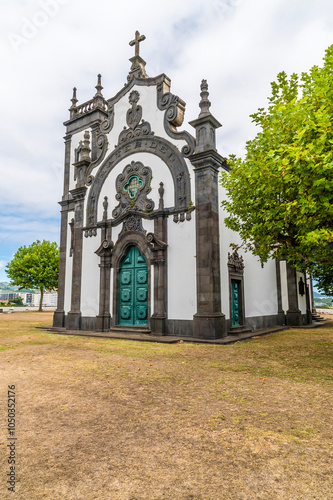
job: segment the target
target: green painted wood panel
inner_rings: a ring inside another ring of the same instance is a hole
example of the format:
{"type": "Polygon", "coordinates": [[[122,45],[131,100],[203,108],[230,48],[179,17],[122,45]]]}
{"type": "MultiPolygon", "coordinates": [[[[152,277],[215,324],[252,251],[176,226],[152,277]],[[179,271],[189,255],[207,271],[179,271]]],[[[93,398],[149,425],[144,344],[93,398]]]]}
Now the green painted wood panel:
{"type": "Polygon", "coordinates": [[[239,326],[240,324],[240,281],[238,280],[233,280],[232,278],[231,283],[231,295],[232,317],[232,326],[239,326]]]}
{"type": "Polygon", "coordinates": [[[119,274],[119,325],[143,326],[147,326],[148,322],[148,268],[145,258],[136,246],[130,246],[122,261],[119,274]]]}

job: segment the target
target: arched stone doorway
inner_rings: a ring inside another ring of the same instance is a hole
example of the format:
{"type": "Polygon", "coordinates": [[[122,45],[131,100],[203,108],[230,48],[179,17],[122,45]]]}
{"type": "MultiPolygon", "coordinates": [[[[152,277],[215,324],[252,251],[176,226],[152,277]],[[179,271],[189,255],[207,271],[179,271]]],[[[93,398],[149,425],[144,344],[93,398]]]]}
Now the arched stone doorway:
{"type": "Polygon", "coordinates": [[[122,259],[119,271],[119,283],[118,302],[119,306],[118,313],[118,324],[130,326],[148,326],[148,268],[146,260],[144,256],[136,245],[132,245],[128,247],[125,255],[122,259]]]}

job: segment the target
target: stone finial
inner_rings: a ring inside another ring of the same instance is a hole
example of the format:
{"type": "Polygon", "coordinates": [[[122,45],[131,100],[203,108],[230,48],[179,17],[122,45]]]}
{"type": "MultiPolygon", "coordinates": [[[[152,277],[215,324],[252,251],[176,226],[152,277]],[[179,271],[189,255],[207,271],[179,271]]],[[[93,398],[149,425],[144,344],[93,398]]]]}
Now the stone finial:
{"type": "Polygon", "coordinates": [[[77,111],[77,107],[76,105],[78,101],[77,96],[76,98],[76,93],[77,89],[75,86],[73,89],[73,96],[71,99],[72,104],[70,108],[69,107],[70,114],[70,118],[73,119],[77,111]]]}
{"type": "Polygon", "coordinates": [[[140,35],[139,31],[136,31],[135,34],[135,39],[129,42],[130,47],[135,45],[135,56],[139,56],[139,44],[140,42],[145,40],[146,39],[145,35],[140,35]]]}
{"type": "Polygon", "coordinates": [[[108,217],[108,197],[106,196],[104,197],[103,206],[103,220],[106,221],[108,217]]]}
{"type": "Polygon", "coordinates": [[[96,95],[102,95],[102,94],[101,90],[102,92],[103,86],[101,84],[101,74],[98,74],[97,76],[98,80],[97,81],[97,85],[95,86],[96,90],[97,90],[96,95]]]}
{"type": "Polygon", "coordinates": [[[86,130],[84,134],[84,139],[82,145],[80,157],[80,161],[85,160],[91,161],[90,154],[91,151],[90,146],[90,134],[88,130],[86,130]]]}
{"type": "Polygon", "coordinates": [[[158,190],[159,194],[159,209],[162,210],[164,209],[164,186],[163,182],[160,182],[160,186],[158,190]]]}
{"type": "Polygon", "coordinates": [[[208,98],[209,94],[208,89],[208,85],[207,80],[203,79],[201,83],[201,90],[200,97],[201,95],[201,100],[199,104],[201,111],[199,115],[199,118],[207,115],[210,114],[210,109],[211,103],[208,98]]]}
{"type": "Polygon", "coordinates": [[[134,40],[130,41],[129,44],[131,46],[135,46],[135,56],[129,59],[132,64],[130,72],[128,76],[128,81],[132,81],[133,77],[142,78],[147,78],[148,76],[145,69],[146,62],[142,59],[139,53],[139,44],[147,38],[143,35],[140,35],[139,31],[136,31],[134,40]]]}
{"type": "Polygon", "coordinates": [[[76,106],[76,105],[78,101],[76,94],[77,90],[77,89],[75,86],[73,89],[73,96],[71,100],[72,104],[71,108],[77,107],[76,106]]]}
{"type": "Polygon", "coordinates": [[[213,116],[210,111],[211,103],[208,98],[209,94],[208,89],[208,85],[206,80],[202,80],[200,88],[201,88],[201,100],[199,104],[201,111],[197,119],[189,122],[196,130],[196,142],[195,153],[201,153],[205,151],[213,150],[216,151],[216,144],[215,129],[221,127],[221,125],[213,116]]]}

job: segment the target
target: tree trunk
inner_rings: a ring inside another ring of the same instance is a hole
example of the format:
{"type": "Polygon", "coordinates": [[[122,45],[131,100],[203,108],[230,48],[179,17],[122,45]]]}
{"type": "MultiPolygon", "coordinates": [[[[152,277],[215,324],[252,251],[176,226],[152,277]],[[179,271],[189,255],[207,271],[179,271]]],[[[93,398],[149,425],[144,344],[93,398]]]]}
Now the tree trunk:
{"type": "Polygon", "coordinates": [[[43,311],[42,310],[42,303],[44,291],[42,288],[40,290],[41,294],[39,306],[39,312],[43,311]]]}

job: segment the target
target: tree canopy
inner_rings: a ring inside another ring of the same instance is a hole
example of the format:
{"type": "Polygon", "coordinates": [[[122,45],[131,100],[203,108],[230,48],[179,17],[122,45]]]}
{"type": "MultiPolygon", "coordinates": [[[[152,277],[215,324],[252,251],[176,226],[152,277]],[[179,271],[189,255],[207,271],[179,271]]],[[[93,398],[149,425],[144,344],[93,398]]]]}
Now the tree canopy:
{"type": "Polygon", "coordinates": [[[59,248],[56,242],[51,242],[44,239],[41,243],[38,239],[37,241],[28,246],[23,246],[18,249],[13,258],[6,266],[5,271],[11,280],[11,284],[19,286],[21,288],[28,288],[39,289],[41,294],[39,310],[42,310],[42,303],[44,291],[57,289],[58,285],[59,252],[59,248]]]}
{"type": "Polygon", "coordinates": [[[232,155],[229,160],[230,172],[223,172],[221,182],[226,189],[228,197],[221,205],[229,212],[225,220],[226,225],[240,234],[244,247],[260,257],[264,263],[270,257],[281,258],[285,256],[291,264],[303,271],[308,270],[318,282],[319,287],[329,294],[333,294],[333,45],[327,49],[322,68],[315,66],[307,73],[302,73],[301,78],[293,73],[289,79],[284,71],[277,75],[277,81],[271,84],[272,92],[267,110],[261,108],[251,116],[254,123],[262,128],[254,139],[246,142],[246,155],[244,160],[232,155]]]}

